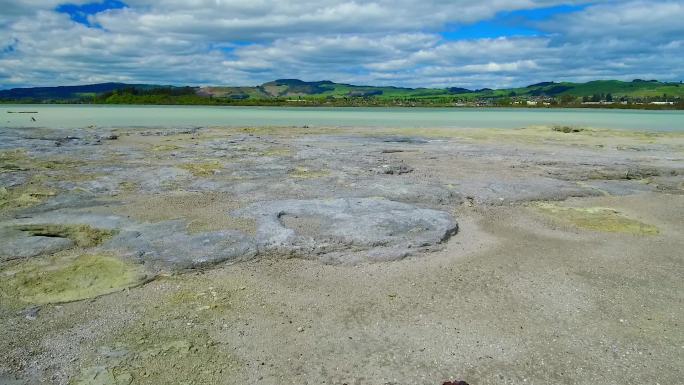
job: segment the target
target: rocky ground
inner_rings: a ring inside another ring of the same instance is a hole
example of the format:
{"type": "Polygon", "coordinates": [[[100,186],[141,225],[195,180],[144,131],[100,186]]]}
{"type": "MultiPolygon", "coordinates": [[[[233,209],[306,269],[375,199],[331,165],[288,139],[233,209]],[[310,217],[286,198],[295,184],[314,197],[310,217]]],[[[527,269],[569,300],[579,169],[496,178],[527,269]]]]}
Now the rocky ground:
{"type": "Polygon", "coordinates": [[[437,384],[460,379],[472,384],[675,384],[684,376],[684,335],[681,331],[684,294],[684,135],[539,126],[512,130],[363,129],[280,127],[161,129],[145,128],[91,129],[0,129],[0,384],[437,384]]]}

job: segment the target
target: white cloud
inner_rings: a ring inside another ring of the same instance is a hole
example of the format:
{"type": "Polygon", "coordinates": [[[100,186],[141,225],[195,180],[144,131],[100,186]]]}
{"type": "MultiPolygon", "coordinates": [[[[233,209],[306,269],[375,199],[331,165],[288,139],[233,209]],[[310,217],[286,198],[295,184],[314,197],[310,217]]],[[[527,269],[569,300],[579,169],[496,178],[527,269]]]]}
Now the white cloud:
{"type": "Polygon", "coordinates": [[[646,39],[658,42],[682,35],[684,31],[684,1],[635,1],[616,4],[601,4],[589,7],[583,12],[560,16],[550,21],[541,23],[541,26],[552,32],[561,33],[567,39],[579,39],[612,37],[622,39],[646,39]]]}
{"type": "Polygon", "coordinates": [[[282,77],[295,77],[311,80],[326,79],[352,83],[434,86],[498,87],[527,84],[544,80],[588,80],[598,78],[628,79],[642,77],[678,80],[683,77],[682,60],[684,4],[680,1],[595,1],[583,11],[560,15],[536,25],[546,34],[538,37],[518,37],[445,41],[438,33],[447,25],[475,22],[493,17],[497,12],[584,2],[578,1],[530,0],[433,1],[379,0],[369,2],[324,0],[308,1],[169,0],[165,1],[129,0],[127,8],[110,10],[91,16],[90,20],[103,28],[92,28],[73,22],[68,15],[55,12],[58,0],[31,1],[1,0],[5,11],[0,17],[0,87],[117,81],[183,84],[254,84],[282,77]]]}

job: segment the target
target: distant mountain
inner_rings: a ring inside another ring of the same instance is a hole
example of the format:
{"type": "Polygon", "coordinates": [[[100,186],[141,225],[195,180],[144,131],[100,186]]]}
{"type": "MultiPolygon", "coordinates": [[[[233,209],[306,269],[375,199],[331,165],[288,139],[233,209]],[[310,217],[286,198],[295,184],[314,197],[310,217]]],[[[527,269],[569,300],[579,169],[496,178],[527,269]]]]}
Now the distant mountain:
{"type": "Polygon", "coordinates": [[[363,86],[325,81],[308,82],[297,79],[279,79],[252,87],[176,87],[145,84],[107,83],[74,86],[19,88],[0,90],[0,101],[53,102],[140,103],[167,103],[176,104],[173,98],[184,97],[178,104],[216,104],[238,102],[248,102],[256,104],[260,101],[305,101],[365,99],[370,98],[385,102],[405,100],[420,101],[438,100],[443,102],[460,98],[469,99],[536,98],[550,97],[555,98],[618,98],[622,97],[633,98],[684,98],[684,86],[680,83],[668,83],[651,80],[636,79],[630,82],[611,80],[600,80],[583,83],[561,82],[543,82],[519,88],[471,90],[459,87],[439,88],[418,88],[363,86]],[[155,97],[162,94],[163,98],[155,97]]]}
{"type": "Polygon", "coordinates": [[[49,100],[79,99],[84,97],[97,95],[116,90],[131,88],[147,89],[157,87],[152,85],[140,84],[112,83],[101,83],[97,84],[70,86],[44,87],[20,88],[15,88],[7,90],[0,90],[0,99],[12,99],[19,100],[24,99],[49,100]]]}
{"type": "Polygon", "coordinates": [[[549,82],[545,82],[532,85],[522,88],[503,90],[497,90],[512,92],[522,96],[526,95],[537,96],[545,95],[548,96],[559,96],[590,97],[594,95],[605,95],[610,94],[615,97],[653,97],[667,95],[674,97],[680,97],[684,96],[684,84],[678,83],[670,83],[660,82],[655,80],[647,81],[637,79],[630,82],[619,81],[615,80],[600,80],[583,83],[559,82],[561,83],[549,82]]]}
{"type": "Polygon", "coordinates": [[[450,92],[454,94],[462,94],[475,92],[468,89],[459,87],[451,87],[447,89],[450,92]]]}

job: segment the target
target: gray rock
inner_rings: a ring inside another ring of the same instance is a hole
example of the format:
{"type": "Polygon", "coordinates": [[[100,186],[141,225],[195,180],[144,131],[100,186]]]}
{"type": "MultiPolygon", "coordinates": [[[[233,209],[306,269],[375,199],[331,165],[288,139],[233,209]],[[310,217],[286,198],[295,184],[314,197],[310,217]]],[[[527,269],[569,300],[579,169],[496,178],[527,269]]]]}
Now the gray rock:
{"type": "Polygon", "coordinates": [[[235,216],[254,218],[258,222],[256,241],[259,253],[285,254],[318,259],[330,263],[351,263],[363,260],[393,260],[403,258],[417,251],[426,251],[438,248],[458,231],[458,225],[446,212],[420,208],[407,204],[379,198],[346,198],[323,200],[287,200],[256,203],[234,212],[235,216]]]}
{"type": "Polygon", "coordinates": [[[25,232],[10,228],[0,228],[0,239],[2,242],[2,247],[0,247],[0,261],[4,261],[21,258],[34,257],[39,255],[50,254],[73,247],[74,245],[73,241],[65,238],[48,237],[40,236],[32,236],[25,232]]]}
{"type": "Polygon", "coordinates": [[[168,270],[174,271],[211,265],[229,260],[252,258],[256,253],[256,245],[254,239],[238,231],[222,231],[191,234],[186,231],[186,222],[181,220],[164,221],[155,223],[139,223],[117,216],[74,212],[66,211],[53,211],[31,217],[6,222],[6,227],[0,227],[0,238],[6,246],[0,250],[0,258],[4,260],[50,254],[73,247],[74,243],[67,238],[34,236],[16,229],[17,226],[39,224],[87,225],[100,229],[116,230],[116,234],[111,239],[104,242],[99,249],[127,257],[131,257],[148,266],[151,271],[168,270]]]}
{"type": "Polygon", "coordinates": [[[373,197],[382,197],[392,200],[412,204],[440,206],[451,206],[460,204],[462,201],[462,197],[460,193],[443,185],[427,183],[407,183],[400,178],[392,178],[386,177],[381,180],[374,178],[368,178],[360,179],[349,188],[347,192],[341,191],[336,192],[339,194],[355,194],[356,196],[373,197]]]}
{"type": "Polygon", "coordinates": [[[388,164],[384,164],[379,167],[376,171],[381,174],[394,175],[398,175],[405,174],[413,172],[413,168],[401,162],[398,163],[388,164]]]}
{"type": "Polygon", "coordinates": [[[12,173],[0,173],[0,188],[4,187],[5,188],[17,186],[23,184],[27,182],[29,178],[29,174],[25,172],[14,172],[12,173]]]}
{"type": "MultiPolygon", "coordinates": [[[[32,321],[37,319],[40,311],[42,309],[38,306],[32,306],[27,308],[26,308],[19,312],[20,315],[24,316],[25,319],[32,321]]],[[[2,384],[1,381],[0,384],[2,384]]]]}
{"type": "Polygon", "coordinates": [[[395,143],[418,144],[424,144],[429,142],[424,139],[419,137],[405,136],[392,136],[380,137],[376,139],[378,139],[385,143],[395,143]]]}
{"type": "Polygon", "coordinates": [[[626,180],[595,180],[584,182],[584,184],[606,194],[617,196],[622,196],[642,193],[652,191],[656,188],[653,186],[638,181],[626,180]]]}
{"type": "Polygon", "coordinates": [[[190,234],[186,230],[186,225],[184,221],[177,220],[129,226],[101,247],[134,257],[154,271],[161,270],[180,270],[207,266],[230,260],[250,259],[256,255],[256,244],[252,238],[240,232],[232,230],[190,234]]]}

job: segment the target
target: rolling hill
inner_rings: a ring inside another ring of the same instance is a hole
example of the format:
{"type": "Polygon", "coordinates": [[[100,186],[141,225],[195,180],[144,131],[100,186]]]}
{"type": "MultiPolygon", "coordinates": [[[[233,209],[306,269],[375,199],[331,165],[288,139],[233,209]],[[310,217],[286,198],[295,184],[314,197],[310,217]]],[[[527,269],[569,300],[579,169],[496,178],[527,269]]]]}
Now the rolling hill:
{"type": "Polygon", "coordinates": [[[616,99],[680,100],[684,98],[684,84],[635,79],[630,82],[611,80],[600,80],[583,83],[559,82],[544,82],[518,88],[470,90],[458,87],[440,88],[412,88],[385,86],[363,86],[325,81],[308,82],[296,79],[279,79],[256,86],[240,87],[209,86],[205,87],[181,87],[144,84],[109,83],[73,86],[22,88],[0,90],[0,101],[7,102],[52,103],[76,102],[85,103],[180,104],[269,104],[295,102],[312,103],[354,104],[359,100],[372,100],[381,104],[400,104],[404,101],[426,104],[452,103],[458,101],[488,100],[555,99],[569,101],[591,98],[602,100],[606,98],[616,99]]]}
{"type": "Polygon", "coordinates": [[[305,97],[337,97],[420,98],[442,97],[458,95],[469,98],[506,97],[518,96],[523,97],[537,97],[542,96],[555,97],[560,96],[587,97],[610,94],[614,97],[658,97],[665,95],[672,97],[684,97],[684,84],[678,83],[666,83],[653,80],[647,81],[637,79],[631,82],[612,80],[601,80],[584,83],[557,82],[545,82],[519,88],[503,89],[494,90],[490,89],[472,90],[456,87],[442,89],[362,86],[339,83],[328,81],[307,82],[295,79],[280,79],[254,87],[204,87],[199,89],[198,94],[216,97],[224,97],[238,99],[259,99],[305,97]]]}

